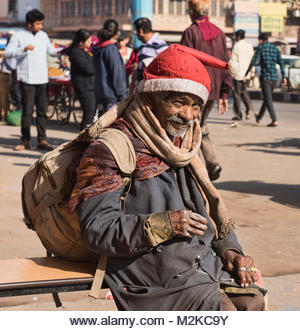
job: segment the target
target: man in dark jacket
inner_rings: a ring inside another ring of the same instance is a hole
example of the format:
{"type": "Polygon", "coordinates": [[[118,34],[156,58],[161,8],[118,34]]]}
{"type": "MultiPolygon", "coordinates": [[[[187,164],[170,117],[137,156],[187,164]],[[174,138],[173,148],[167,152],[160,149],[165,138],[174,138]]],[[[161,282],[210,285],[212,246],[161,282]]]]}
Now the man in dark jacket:
{"type": "Polygon", "coordinates": [[[118,35],[118,22],[112,19],[108,19],[104,24],[104,28],[99,31],[98,35],[100,42],[96,47],[93,47],[93,51],[95,70],[96,71],[95,84],[96,99],[97,103],[101,108],[99,116],[108,110],[111,106],[127,97],[127,83],[124,63],[119,51],[115,43],[118,35]]]}
{"type": "Polygon", "coordinates": [[[77,180],[67,206],[71,211],[78,210],[83,241],[92,252],[108,256],[105,280],[113,294],[119,310],[262,310],[264,306],[263,289],[255,285],[258,275],[252,258],[244,255],[233,231],[233,223],[221,198],[209,179],[198,155],[201,139],[199,117],[210,91],[210,77],[202,64],[225,70],[226,63],[202,53],[175,43],[157,56],[144,72],[144,80],[140,82],[134,95],[108,111],[99,126],[110,123],[112,128],[122,131],[130,140],[136,155],[135,169],[132,174],[131,186],[123,210],[121,200],[125,189],[123,175],[110,151],[105,144],[96,140],[92,142],[83,155],[77,171],[77,180]]]}
{"type": "MultiPolygon", "coordinates": [[[[229,56],[226,45],[226,38],[224,33],[216,26],[209,21],[208,17],[203,14],[208,13],[208,1],[202,0],[188,0],[190,17],[193,23],[185,30],[182,37],[181,44],[209,54],[226,62],[229,62],[229,56]]],[[[206,163],[206,166],[211,180],[215,180],[220,176],[221,168],[217,160],[215,150],[212,141],[210,140],[209,131],[206,123],[208,117],[214,106],[216,100],[218,100],[219,106],[219,113],[222,114],[228,110],[228,96],[231,90],[232,84],[232,79],[229,72],[224,72],[208,67],[207,69],[211,78],[211,90],[205,108],[202,113],[201,124],[203,132],[201,150],[206,163]]]]}

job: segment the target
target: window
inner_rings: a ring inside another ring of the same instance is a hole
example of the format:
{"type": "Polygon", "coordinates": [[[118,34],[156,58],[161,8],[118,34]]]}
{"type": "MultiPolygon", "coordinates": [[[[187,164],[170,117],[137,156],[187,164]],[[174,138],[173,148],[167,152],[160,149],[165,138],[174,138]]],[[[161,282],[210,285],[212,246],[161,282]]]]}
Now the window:
{"type": "Polygon", "coordinates": [[[96,4],[95,2],[96,8],[96,15],[99,15],[100,13],[100,0],[96,0],[96,4]]]}
{"type": "Polygon", "coordinates": [[[115,0],[115,14],[119,15],[117,14],[119,14],[120,4],[120,0],[115,0]]]}
{"type": "Polygon", "coordinates": [[[86,17],[88,13],[88,0],[84,0],[83,3],[83,16],[86,17]]]}
{"type": "Polygon", "coordinates": [[[81,0],[78,1],[77,12],[77,16],[81,16],[82,14],[82,7],[81,0]]]}
{"type": "Polygon", "coordinates": [[[61,2],[61,17],[65,17],[65,2],[61,2]]]}
{"type": "Polygon", "coordinates": [[[216,0],[211,0],[211,16],[217,16],[217,4],[216,0]]]}
{"type": "Polygon", "coordinates": [[[223,0],[219,1],[219,16],[225,16],[225,4],[223,0]]]}
{"type": "Polygon", "coordinates": [[[112,0],[108,0],[107,3],[107,14],[108,16],[112,16],[112,0]]]}
{"type": "Polygon", "coordinates": [[[125,0],[121,0],[121,13],[124,14],[126,13],[126,5],[125,0]]]}
{"type": "Polygon", "coordinates": [[[71,1],[69,5],[70,6],[69,11],[71,17],[74,17],[75,15],[75,2],[73,1],[71,1]]]}
{"type": "Polygon", "coordinates": [[[69,2],[65,2],[65,17],[69,17],[69,5],[70,3],[69,2]]]}
{"type": "MultiPolygon", "coordinates": [[[[105,0],[101,0],[101,14],[104,15],[105,15],[105,11],[106,1],[105,0]]],[[[110,1],[112,0],[107,0],[110,1]]]]}
{"type": "Polygon", "coordinates": [[[176,9],[177,15],[182,15],[182,1],[180,0],[176,0],[177,8],[176,9]]]}
{"type": "Polygon", "coordinates": [[[174,0],[169,0],[169,13],[170,15],[174,15],[174,0]]]}
{"type": "Polygon", "coordinates": [[[89,16],[93,16],[93,0],[89,0],[88,13],[89,16]]]}
{"type": "Polygon", "coordinates": [[[158,14],[163,14],[163,0],[158,0],[158,14]]]}

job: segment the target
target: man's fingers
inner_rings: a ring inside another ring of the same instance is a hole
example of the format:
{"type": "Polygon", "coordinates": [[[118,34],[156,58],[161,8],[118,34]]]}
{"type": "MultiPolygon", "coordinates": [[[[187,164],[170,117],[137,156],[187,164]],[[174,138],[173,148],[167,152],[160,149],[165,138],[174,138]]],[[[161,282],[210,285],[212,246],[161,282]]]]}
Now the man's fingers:
{"type": "Polygon", "coordinates": [[[190,227],[193,228],[204,231],[207,230],[207,226],[206,223],[202,223],[197,221],[194,221],[190,219],[189,222],[190,227]]]}
{"type": "MultiPolygon", "coordinates": [[[[245,278],[246,280],[245,285],[246,287],[251,284],[252,284],[252,278],[249,271],[248,271],[245,273],[245,278]]],[[[248,268],[247,268],[247,270],[250,270],[248,268]]]]}
{"type": "Polygon", "coordinates": [[[246,281],[246,272],[243,270],[239,269],[239,271],[237,273],[240,280],[240,283],[241,287],[245,287],[246,281]]]}
{"type": "Polygon", "coordinates": [[[207,219],[204,217],[196,213],[190,212],[189,215],[190,219],[192,219],[192,220],[197,222],[198,223],[207,224],[207,219]]]}

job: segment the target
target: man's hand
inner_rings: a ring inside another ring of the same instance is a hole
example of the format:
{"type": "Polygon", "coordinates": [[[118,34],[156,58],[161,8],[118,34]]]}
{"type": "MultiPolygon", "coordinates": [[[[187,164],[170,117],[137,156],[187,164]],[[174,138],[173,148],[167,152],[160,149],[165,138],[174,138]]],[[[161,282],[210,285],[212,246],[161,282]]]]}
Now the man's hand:
{"type": "Polygon", "coordinates": [[[29,45],[24,48],[24,52],[28,51],[29,50],[33,51],[35,48],[36,47],[31,44],[29,45]]]}
{"type": "Polygon", "coordinates": [[[228,100],[226,99],[219,99],[218,106],[218,111],[219,115],[221,115],[225,113],[226,111],[227,113],[228,107],[228,100]]]}
{"type": "Polygon", "coordinates": [[[246,287],[250,284],[255,283],[258,279],[255,266],[252,257],[248,256],[244,256],[236,252],[231,250],[227,250],[221,257],[223,264],[227,271],[233,273],[239,277],[241,287],[246,287]]]}
{"type": "Polygon", "coordinates": [[[281,86],[284,87],[287,85],[287,79],[285,78],[283,78],[281,82],[281,86]]]}
{"type": "Polygon", "coordinates": [[[207,228],[207,221],[204,217],[189,210],[181,210],[169,212],[170,217],[173,229],[177,237],[178,236],[188,237],[190,238],[195,235],[198,235],[202,236],[207,228]]]}

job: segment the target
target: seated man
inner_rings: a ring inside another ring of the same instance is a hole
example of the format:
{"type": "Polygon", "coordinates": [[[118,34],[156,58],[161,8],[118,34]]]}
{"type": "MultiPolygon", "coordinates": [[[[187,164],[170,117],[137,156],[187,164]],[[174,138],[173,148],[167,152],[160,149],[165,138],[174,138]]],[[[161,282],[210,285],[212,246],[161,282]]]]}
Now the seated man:
{"type": "MultiPolygon", "coordinates": [[[[244,255],[233,231],[233,223],[220,196],[210,181],[197,153],[201,143],[201,132],[199,117],[209,94],[210,84],[209,76],[203,64],[221,69],[227,69],[226,63],[198,51],[179,45],[172,45],[154,59],[144,72],[144,80],[140,82],[134,95],[117,106],[117,110],[125,109],[120,117],[112,121],[111,127],[123,131],[131,141],[137,157],[136,167],[132,175],[131,187],[125,202],[125,210],[122,210],[121,199],[124,189],[121,173],[112,155],[105,145],[96,140],[91,143],[83,155],[77,171],[77,180],[68,204],[71,211],[76,209],[79,214],[83,240],[91,251],[108,257],[105,280],[111,290],[119,310],[264,310],[263,289],[255,285],[257,274],[252,258],[244,255]]],[[[111,108],[110,116],[121,112],[111,108]]]]}

